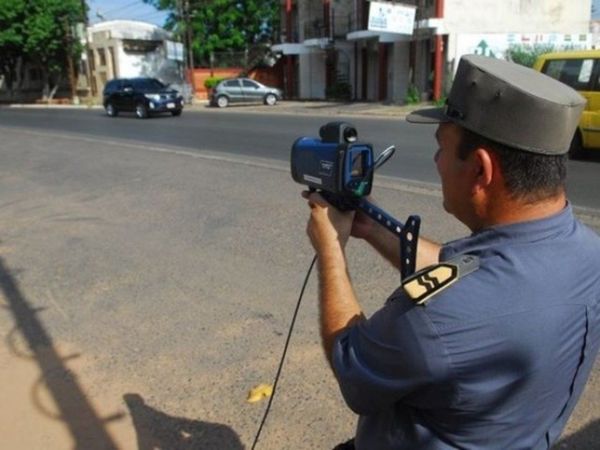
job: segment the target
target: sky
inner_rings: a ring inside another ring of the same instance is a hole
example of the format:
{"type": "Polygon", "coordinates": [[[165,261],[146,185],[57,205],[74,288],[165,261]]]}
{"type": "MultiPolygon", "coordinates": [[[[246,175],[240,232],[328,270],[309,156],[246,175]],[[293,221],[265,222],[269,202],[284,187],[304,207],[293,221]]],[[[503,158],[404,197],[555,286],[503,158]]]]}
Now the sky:
{"type": "Polygon", "coordinates": [[[167,14],[157,10],[153,7],[142,2],[142,0],[87,0],[89,11],[89,17],[90,23],[96,23],[105,20],[123,19],[136,20],[153,23],[160,26],[164,24],[167,14]]]}
{"type": "MultiPolygon", "coordinates": [[[[142,2],[142,0],[86,0],[90,10],[89,17],[90,23],[95,23],[104,20],[97,16],[100,14],[105,20],[120,19],[139,20],[152,23],[161,26],[163,25],[167,15],[165,12],[160,12],[153,7],[142,2]]],[[[591,0],[594,8],[593,19],[600,19],[600,0],[591,0]]]]}

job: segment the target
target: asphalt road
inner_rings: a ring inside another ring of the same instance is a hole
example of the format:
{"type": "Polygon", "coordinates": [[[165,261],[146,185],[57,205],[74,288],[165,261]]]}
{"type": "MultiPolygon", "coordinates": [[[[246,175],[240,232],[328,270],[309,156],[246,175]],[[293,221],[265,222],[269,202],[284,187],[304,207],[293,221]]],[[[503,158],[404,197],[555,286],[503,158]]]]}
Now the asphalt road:
{"type": "MultiPolygon", "coordinates": [[[[154,118],[148,121],[140,121],[132,115],[123,115],[116,120],[106,117],[101,109],[32,109],[0,108],[0,125],[65,133],[75,133],[110,140],[119,140],[185,149],[190,152],[207,150],[218,152],[287,161],[291,144],[298,136],[318,136],[319,126],[330,120],[347,120],[357,127],[360,139],[373,145],[377,152],[391,145],[396,145],[396,155],[380,170],[379,174],[416,182],[439,184],[439,180],[432,160],[436,147],[433,137],[434,126],[414,126],[394,117],[328,116],[317,111],[312,114],[286,114],[285,106],[279,109],[285,113],[253,113],[255,109],[241,106],[222,110],[198,107],[176,119],[167,115],[154,118]]],[[[591,161],[569,161],[569,197],[574,205],[600,211],[600,197],[597,193],[599,188],[600,156],[591,161]]]]}
{"type": "MultiPolygon", "coordinates": [[[[313,254],[304,231],[307,209],[288,173],[289,136],[314,135],[323,118],[272,116],[219,111],[141,121],[131,118],[107,119],[95,110],[4,110],[0,110],[0,335],[0,432],[4,447],[14,449],[234,449],[250,448],[266,403],[247,404],[247,390],[261,383],[272,383],[298,294],[313,254]],[[245,138],[234,135],[229,124],[237,120],[245,138]]],[[[257,449],[328,449],[352,435],[356,418],[344,405],[319,345],[315,299],[316,281],[309,281],[275,401],[257,449]]],[[[465,234],[465,228],[442,212],[437,185],[384,178],[376,185],[378,202],[400,220],[417,211],[423,219],[423,234],[443,242],[465,234]]],[[[398,284],[398,275],[359,242],[350,242],[348,252],[350,271],[367,314],[372,313],[398,284]]],[[[600,441],[600,373],[597,366],[558,448],[591,449],[600,441]]],[[[385,146],[396,129],[405,130],[399,121],[352,118],[359,130],[367,130],[378,148],[385,146]]],[[[406,158],[428,164],[433,150],[417,147],[418,135],[405,135],[406,158]],[[422,159],[418,151],[431,153],[422,159]]],[[[579,217],[600,232],[600,217],[583,211],[579,217]]]]}

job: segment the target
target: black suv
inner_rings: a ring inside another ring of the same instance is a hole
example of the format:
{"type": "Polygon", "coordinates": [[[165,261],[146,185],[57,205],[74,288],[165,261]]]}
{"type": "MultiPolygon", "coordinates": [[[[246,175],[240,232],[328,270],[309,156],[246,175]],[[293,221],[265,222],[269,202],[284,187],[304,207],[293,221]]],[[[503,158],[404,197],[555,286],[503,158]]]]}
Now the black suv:
{"type": "Polygon", "coordinates": [[[108,116],[115,117],[122,111],[133,111],[138,118],[145,118],[154,113],[169,112],[174,116],[179,116],[182,112],[184,104],[183,98],[176,90],[167,88],[168,86],[153,78],[132,78],[130,79],[114,79],[109,81],[106,85],[103,92],[103,104],[108,116]]]}

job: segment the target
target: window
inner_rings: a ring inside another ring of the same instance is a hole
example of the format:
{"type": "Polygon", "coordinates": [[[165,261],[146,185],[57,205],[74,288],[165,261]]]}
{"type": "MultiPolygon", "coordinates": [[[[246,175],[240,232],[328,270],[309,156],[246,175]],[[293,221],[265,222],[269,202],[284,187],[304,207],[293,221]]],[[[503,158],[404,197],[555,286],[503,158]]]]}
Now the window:
{"type": "Polygon", "coordinates": [[[88,58],[90,70],[93,71],[95,70],[95,61],[94,54],[92,50],[89,50],[88,53],[88,58]]]}
{"type": "Polygon", "coordinates": [[[99,59],[99,65],[102,66],[106,66],[106,55],[105,50],[104,48],[100,48],[96,51],[98,51],[99,59]]]}
{"type": "Polygon", "coordinates": [[[227,87],[236,87],[240,88],[239,83],[237,80],[228,80],[230,81],[225,81],[224,84],[227,87]]]}
{"type": "Polygon", "coordinates": [[[120,80],[111,80],[106,84],[105,91],[108,94],[116,91],[119,90],[120,84],[120,80]]]}
{"type": "Polygon", "coordinates": [[[135,90],[143,92],[154,92],[159,91],[165,88],[165,85],[159,81],[155,79],[136,79],[132,80],[132,84],[135,90]]]}
{"type": "Polygon", "coordinates": [[[246,88],[257,89],[259,88],[258,84],[252,81],[248,80],[242,80],[243,87],[246,88]]]}
{"type": "Polygon", "coordinates": [[[115,59],[114,51],[113,47],[108,47],[108,51],[110,56],[110,62],[111,60],[113,74],[117,69],[115,59]]]}
{"type": "Polygon", "coordinates": [[[562,82],[579,91],[584,91],[589,89],[594,63],[594,59],[565,59],[561,60],[549,60],[544,67],[542,72],[562,82]]]}
{"type": "Polygon", "coordinates": [[[123,50],[127,53],[147,53],[156,51],[158,47],[162,45],[161,41],[144,40],[124,39],[123,42],[123,50]]]}

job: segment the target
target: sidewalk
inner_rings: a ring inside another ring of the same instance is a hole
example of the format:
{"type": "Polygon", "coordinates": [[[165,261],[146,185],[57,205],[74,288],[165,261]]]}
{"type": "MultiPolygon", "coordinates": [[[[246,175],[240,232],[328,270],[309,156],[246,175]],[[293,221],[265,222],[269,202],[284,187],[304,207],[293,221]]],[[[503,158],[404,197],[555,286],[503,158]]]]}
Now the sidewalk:
{"type": "Polygon", "coordinates": [[[222,109],[210,107],[206,100],[198,100],[192,105],[186,105],[186,109],[191,110],[211,110],[243,112],[255,112],[293,114],[305,114],[323,116],[350,115],[373,116],[395,118],[403,118],[413,110],[425,107],[432,106],[430,103],[424,103],[413,105],[405,105],[377,102],[349,102],[310,100],[305,101],[299,100],[284,100],[280,101],[274,106],[268,106],[260,104],[250,104],[230,105],[229,107],[222,109]]]}
{"type": "MultiPolygon", "coordinates": [[[[282,100],[274,106],[268,106],[260,104],[233,104],[226,108],[209,107],[207,100],[197,100],[192,104],[186,104],[184,108],[187,111],[208,111],[250,113],[291,114],[304,114],[318,116],[338,116],[351,115],[384,117],[401,119],[413,110],[425,107],[432,106],[429,102],[413,105],[390,104],[378,102],[352,102],[318,101],[282,100]]],[[[7,104],[0,107],[11,108],[41,108],[64,109],[102,109],[101,105],[97,104],[93,105],[37,104],[7,104]]]]}

